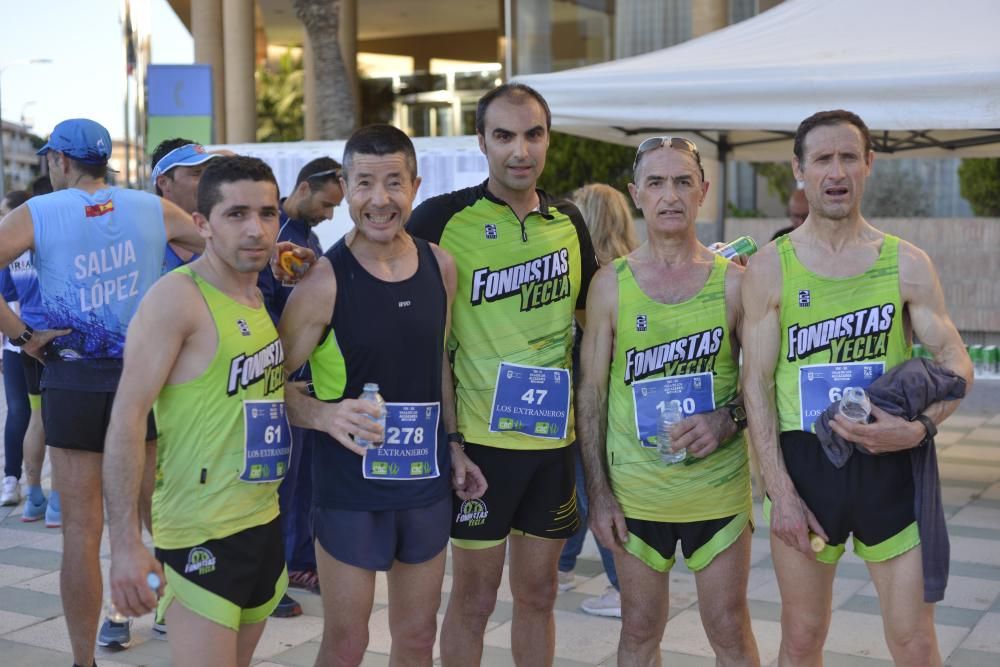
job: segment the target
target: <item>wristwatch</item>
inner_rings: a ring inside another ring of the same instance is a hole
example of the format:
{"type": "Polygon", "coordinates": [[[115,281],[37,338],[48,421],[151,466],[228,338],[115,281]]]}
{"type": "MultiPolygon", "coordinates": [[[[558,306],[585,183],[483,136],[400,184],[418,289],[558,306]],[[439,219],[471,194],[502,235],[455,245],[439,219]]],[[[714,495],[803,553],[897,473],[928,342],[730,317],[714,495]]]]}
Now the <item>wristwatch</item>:
{"type": "Polygon", "coordinates": [[[918,444],[918,446],[922,446],[931,442],[937,433],[938,429],[932,419],[926,415],[922,414],[918,414],[912,421],[920,421],[924,426],[926,430],[926,433],[924,437],[918,444]]]}
{"type": "Polygon", "coordinates": [[[464,451],[465,447],[465,437],[463,433],[457,431],[452,433],[447,434],[447,438],[449,443],[455,443],[459,445],[464,451]]]}
{"type": "Polygon", "coordinates": [[[9,338],[10,344],[16,347],[22,346],[29,342],[32,339],[34,331],[30,325],[25,324],[25,329],[18,338],[9,338]]]}
{"type": "Polygon", "coordinates": [[[747,415],[744,406],[737,404],[729,404],[725,406],[728,411],[731,418],[736,425],[738,432],[746,429],[748,423],[747,420],[747,415]]]}

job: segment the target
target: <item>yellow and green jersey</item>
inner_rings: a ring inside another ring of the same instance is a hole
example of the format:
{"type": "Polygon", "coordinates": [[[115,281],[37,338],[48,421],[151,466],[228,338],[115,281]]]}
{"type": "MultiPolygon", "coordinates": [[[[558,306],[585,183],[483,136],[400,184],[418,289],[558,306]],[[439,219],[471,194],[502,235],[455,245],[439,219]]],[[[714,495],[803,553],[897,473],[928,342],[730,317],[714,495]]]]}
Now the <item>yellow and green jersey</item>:
{"type": "Polygon", "coordinates": [[[704,459],[688,457],[676,465],[663,464],[655,446],[655,437],[648,437],[663,400],[680,400],[685,415],[707,412],[731,401],[739,391],[739,368],[734,359],[726,309],[725,282],[729,261],[717,255],[706,283],[694,297],[675,305],[656,302],[642,291],[626,257],[614,261],[618,282],[618,314],[608,393],[607,458],[612,489],[626,517],[659,522],[690,522],[721,518],[748,511],[751,502],[747,447],[742,434],[737,434],[704,459]]]}
{"type": "Polygon", "coordinates": [[[291,445],[284,410],[284,352],[266,307],[252,308],[234,301],[186,266],[175,270],[193,278],[211,312],[218,338],[216,353],[203,373],[188,382],[163,386],[154,407],[158,431],[156,478],[152,509],[153,531],[155,546],[166,549],[184,548],[230,535],[271,521],[279,514],[277,491],[291,445]]]}
{"type": "Polygon", "coordinates": [[[781,352],[774,371],[780,432],[798,430],[812,432],[815,420],[832,402],[838,401],[845,387],[854,386],[865,388],[885,372],[911,357],[911,346],[903,324],[903,306],[899,288],[898,237],[886,234],[877,261],[861,275],[839,278],[817,275],[804,267],[798,259],[789,235],[779,238],[776,243],[783,275],[780,310],[781,352]]]}
{"type": "Polygon", "coordinates": [[[490,429],[501,362],[525,366],[571,370],[575,310],[585,308],[588,285],[598,266],[587,228],[576,206],[539,192],[540,206],[521,221],[507,204],[490,194],[484,184],[432,198],[416,207],[407,225],[410,234],[438,244],[455,258],[457,269],[457,291],[453,305],[449,349],[452,353],[459,427],[468,441],[494,447],[526,450],[564,447],[574,440],[571,398],[564,437],[539,437],[509,430],[490,429]]]}

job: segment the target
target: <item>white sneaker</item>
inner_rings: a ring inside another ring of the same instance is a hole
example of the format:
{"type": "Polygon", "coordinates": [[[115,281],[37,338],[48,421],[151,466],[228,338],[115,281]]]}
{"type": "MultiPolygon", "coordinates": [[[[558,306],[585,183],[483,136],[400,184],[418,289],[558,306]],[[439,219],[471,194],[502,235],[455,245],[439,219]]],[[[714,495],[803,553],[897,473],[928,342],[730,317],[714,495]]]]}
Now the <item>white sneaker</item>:
{"type": "Polygon", "coordinates": [[[602,596],[585,599],[581,604],[581,609],[586,613],[597,616],[621,618],[621,600],[619,592],[609,585],[602,596]]]}
{"type": "Polygon", "coordinates": [[[561,592],[567,591],[575,587],[575,575],[573,571],[564,572],[562,571],[558,571],[558,590],[561,592]]]}
{"type": "Polygon", "coordinates": [[[0,493],[0,505],[5,506],[14,506],[19,504],[21,499],[18,479],[12,476],[8,476],[3,479],[2,488],[2,493],[0,493]]]}

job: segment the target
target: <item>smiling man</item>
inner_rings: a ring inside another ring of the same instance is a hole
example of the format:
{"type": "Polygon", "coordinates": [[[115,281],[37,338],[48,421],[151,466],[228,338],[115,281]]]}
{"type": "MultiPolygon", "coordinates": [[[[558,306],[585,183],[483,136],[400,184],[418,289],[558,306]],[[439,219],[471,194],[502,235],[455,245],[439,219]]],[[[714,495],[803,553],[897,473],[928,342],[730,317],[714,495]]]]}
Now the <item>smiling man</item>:
{"type": "Polygon", "coordinates": [[[873,407],[873,423],[850,425],[836,417],[834,430],[880,457],[857,453],[838,469],[825,456],[813,429],[815,418],[849,386],[866,388],[884,372],[910,358],[912,335],[917,335],[939,364],[972,382],[972,366],[956,328],[948,315],[937,274],[928,256],[916,246],[873,228],[860,213],[861,202],[874,158],[869,130],[861,118],[846,110],[818,112],[801,122],[794,140],[793,171],[803,183],[810,213],[802,225],[764,248],[751,259],[742,285],[745,389],[751,437],[757,451],[770,503],[771,551],[782,597],[780,664],[819,665],[831,616],[832,588],[838,560],[851,536],[855,553],[866,562],[880,601],[889,651],[898,665],[940,665],[932,603],[924,601],[920,538],[915,521],[913,475],[909,450],[926,442],[934,423],[940,423],[957,408],[959,401],[934,403],[912,422],[873,407]],[[810,530],[827,543],[817,554],[810,547],[810,530]]]}
{"type": "Polygon", "coordinates": [[[553,607],[557,592],[557,564],[564,540],[576,532],[575,462],[569,445],[574,441],[571,365],[575,311],[582,317],[589,283],[598,265],[587,228],[574,204],[552,198],[535,187],[545,165],[551,119],[547,103],[537,91],[521,84],[504,84],[481,97],[476,111],[479,146],[489,162],[489,179],[480,185],[429,199],[415,210],[408,227],[413,235],[438,243],[456,258],[457,286],[451,339],[458,423],[449,425],[451,443],[462,445],[491,483],[486,495],[474,505],[457,498],[452,513],[454,584],[442,631],[442,662],[459,667],[480,663],[487,620],[494,607],[509,542],[514,603],[512,638],[513,659],[520,665],[551,664],[555,637],[553,607]]]}
{"type": "Polygon", "coordinates": [[[455,261],[437,246],[410,236],[404,227],[420,184],[414,147],[404,132],[389,125],[372,125],[357,130],[345,145],[341,183],[355,228],[324,255],[291,294],[278,327],[288,350],[287,366],[291,371],[310,361],[315,398],[289,391],[293,422],[316,431],[313,464],[313,531],[324,612],[324,627],[317,666],[360,665],[368,642],[368,623],[374,600],[376,571],[387,571],[391,664],[431,666],[448,537],[452,486],[464,500],[480,496],[486,483],[458,445],[448,445],[445,426],[454,410],[445,347],[455,280],[455,261]],[[366,384],[375,382],[386,402],[385,432],[373,422],[379,411],[373,401],[357,400],[366,384]],[[367,449],[354,442],[361,439],[384,444],[367,449]]]}

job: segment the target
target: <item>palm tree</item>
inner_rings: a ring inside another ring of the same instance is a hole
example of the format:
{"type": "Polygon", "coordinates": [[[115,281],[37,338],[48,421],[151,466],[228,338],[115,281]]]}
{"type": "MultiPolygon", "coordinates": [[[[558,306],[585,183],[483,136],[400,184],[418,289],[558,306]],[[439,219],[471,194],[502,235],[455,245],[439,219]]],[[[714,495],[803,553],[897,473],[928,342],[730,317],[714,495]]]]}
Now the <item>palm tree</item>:
{"type": "Polygon", "coordinates": [[[302,139],[304,134],[303,89],[304,74],[301,59],[293,58],[290,50],[283,54],[275,65],[264,64],[259,67],[256,73],[257,105],[257,142],[286,141],[297,141],[302,139]]]}
{"type": "Polygon", "coordinates": [[[338,31],[340,22],[341,0],[294,0],[296,15],[305,27],[312,45],[315,65],[317,116],[321,139],[338,139],[347,138],[355,128],[356,122],[354,93],[341,51],[338,31]]]}

